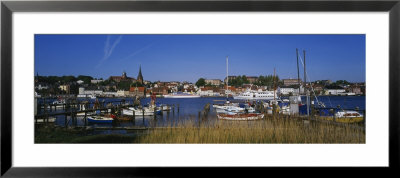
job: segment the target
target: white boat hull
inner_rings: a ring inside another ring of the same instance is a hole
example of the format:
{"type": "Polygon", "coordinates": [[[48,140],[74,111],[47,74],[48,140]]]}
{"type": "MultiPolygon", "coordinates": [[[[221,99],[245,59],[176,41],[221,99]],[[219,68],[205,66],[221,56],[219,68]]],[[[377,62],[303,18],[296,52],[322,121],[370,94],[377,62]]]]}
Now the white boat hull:
{"type": "Polygon", "coordinates": [[[184,95],[164,95],[164,98],[200,98],[200,96],[196,95],[186,95],[188,96],[184,95]]]}
{"type": "Polygon", "coordinates": [[[232,97],[236,100],[272,100],[275,98],[273,97],[247,97],[237,96],[232,97]]]}
{"type": "MultiPolygon", "coordinates": [[[[127,109],[123,109],[122,112],[123,115],[128,115],[133,116],[133,111],[135,111],[135,116],[143,116],[143,111],[141,110],[135,110],[127,109]]],[[[145,109],[144,114],[145,116],[149,116],[154,115],[154,112],[150,111],[146,111],[145,109]]]]}
{"type": "Polygon", "coordinates": [[[219,114],[217,115],[218,119],[227,120],[246,121],[251,120],[256,120],[260,119],[264,117],[264,114],[219,114]]]}

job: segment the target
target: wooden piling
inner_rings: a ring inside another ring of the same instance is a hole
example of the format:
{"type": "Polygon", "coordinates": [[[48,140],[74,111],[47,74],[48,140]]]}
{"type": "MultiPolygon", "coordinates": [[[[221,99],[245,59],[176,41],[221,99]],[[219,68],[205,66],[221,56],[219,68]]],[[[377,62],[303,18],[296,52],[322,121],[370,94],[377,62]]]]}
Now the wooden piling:
{"type": "Polygon", "coordinates": [[[65,124],[64,123],[65,127],[66,129],[67,127],[67,114],[65,112],[65,120],[64,118],[65,124]]]}
{"type": "Polygon", "coordinates": [[[84,125],[87,126],[87,111],[83,111],[85,112],[84,119],[84,125]]]}
{"type": "Polygon", "coordinates": [[[198,120],[202,119],[201,118],[201,111],[199,111],[198,114],[198,120]]]}

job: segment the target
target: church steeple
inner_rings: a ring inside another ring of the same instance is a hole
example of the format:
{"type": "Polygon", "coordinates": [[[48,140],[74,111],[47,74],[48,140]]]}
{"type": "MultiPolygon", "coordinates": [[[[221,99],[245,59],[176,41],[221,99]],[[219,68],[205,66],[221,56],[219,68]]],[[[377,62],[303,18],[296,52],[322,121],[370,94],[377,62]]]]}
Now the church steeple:
{"type": "Polygon", "coordinates": [[[128,78],[127,77],[125,70],[124,70],[122,74],[122,78],[124,79],[128,78]]]}
{"type": "Polygon", "coordinates": [[[141,66],[140,64],[139,73],[137,79],[137,81],[143,84],[143,78],[141,70],[141,66]]]}

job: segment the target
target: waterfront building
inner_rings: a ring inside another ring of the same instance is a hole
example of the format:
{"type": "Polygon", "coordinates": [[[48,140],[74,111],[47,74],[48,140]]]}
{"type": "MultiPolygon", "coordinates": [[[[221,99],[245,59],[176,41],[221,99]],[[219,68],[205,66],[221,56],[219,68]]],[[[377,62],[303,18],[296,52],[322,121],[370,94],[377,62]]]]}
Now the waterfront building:
{"type": "Polygon", "coordinates": [[[117,96],[117,92],[103,92],[103,95],[106,97],[113,97],[117,96]]]}
{"type": "Polygon", "coordinates": [[[256,82],[257,82],[258,78],[259,77],[253,76],[246,76],[247,80],[252,84],[256,82]]]}
{"type": "Polygon", "coordinates": [[[128,78],[126,72],[124,72],[123,71],[122,76],[110,76],[109,79],[110,80],[117,82],[126,81],[130,82],[134,82],[137,81],[133,78],[129,77],[128,78]]]}
{"type": "Polygon", "coordinates": [[[166,87],[153,87],[150,91],[152,94],[157,95],[167,95],[168,93],[168,88],[166,87]]]}
{"type": "Polygon", "coordinates": [[[182,91],[185,93],[187,93],[192,94],[196,92],[196,89],[193,87],[189,87],[191,88],[187,88],[182,91]]]}
{"type": "Polygon", "coordinates": [[[93,84],[96,84],[104,81],[105,80],[93,79],[95,80],[91,80],[92,85],[93,84]]]}
{"type": "MultiPolygon", "coordinates": [[[[228,79],[231,80],[236,79],[238,77],[236,76],[228,76],[228,79]]],[[[225,77],[224,81],[225,85],[227,81],[227,77],[225,77]]]]}
{"type": "Polygon", "coordinates": [[[85,91],[85,88],[81,87],[78,89],[79,96],[80,95],[84,95],[85,91]]]}
{"type": "Polygon", "coordinates": [[[145,96],[145,87],[130,87],[129,94],[132,96],[145,96]]]}
{"type": "MultiPolygon", "coordinates": [[[[282,82],[283,80],[283,85],[286,86],[298,85],[299,84],[299,80],[297,79],[283,79],[282,82]]],[[[300,79],[300,84],[302,82],[300,79]]]]}
{"type": "Polygon", "coordinates": [[[250,84],[244,84],[243,83],[242,88],[248,89],[251,89],[252,85],[250,84]]]}
{"type": "Polygon", "coordinates": [[[222,81],[219,79],[205,79],[205,83],[208,84],[216,86],[220,86],[218,85],[222,84],[222,81]]]}
{"type": "Polygon", "coordinates": [[[356,94],[357,95],[362,95],[363,93],[361,88],[362,87],[354,86],[350,88],[349,91],[356,94]]]}
{"type": "Polygon", "coordinates": [[[202,87],[204,88],[200,88],[200,90],[196,93],[199,94],[201,96],[220,96],[220,89],[216,87],[202,87]]]}
{"type": "Polygon", "coordinates": [[[287,95],[294,94],[295,93],[295,89],[293,88],[279,88],[278,93],[279,94],[283,95],[287,95]]]}
{"type": "Polygon", "coordinates": [[[325,95],[340,95],[346,93],[345,89],[328,89],[325,91],[325,95]]]}
{"type": "Polygon", "coordinates": [[[78,90],[79,95],[88,95],[97,96],[102,95],[104,94],[102,89],[99,89],[99,88],[95,86],[90,86],[92,87],[85,87],[87,88],[82,87],[81,86],[78,90]]]}
{"type": "Polygon", "coordinates": [[[119,90],[116,92],[116,96],[121,97],[125,97],[129,95],[129,91],[119,90]]]}
{"type": "Polygon", "coordinates": [[[313,89],[316,95],[317,94],[318,95],[323,94],[324,87],[322,85],[318,84],[313,84],[313,89]]]}
{"type": "Polygon", "coordinates": [[[70,85],[66,84],[67,85],[60,85],[59,88],[63,91],[65,91],[68,95],[70,92],[70,85]]]}

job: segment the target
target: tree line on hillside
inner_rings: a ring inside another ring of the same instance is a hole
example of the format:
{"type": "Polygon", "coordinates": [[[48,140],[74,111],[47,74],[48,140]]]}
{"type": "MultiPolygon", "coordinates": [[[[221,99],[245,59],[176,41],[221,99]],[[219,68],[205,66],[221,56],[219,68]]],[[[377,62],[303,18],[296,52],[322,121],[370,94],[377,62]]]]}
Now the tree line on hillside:
{"type": "Polygon", "coordinates": [[[81,80],[86,84],[90,84],[91,82],[94,78],[90,76],[80,75],[77,77],[70,75],[66,76],[35,76],[35,80],[36,80],[41,83],[46,83],[51,85],[58,84],[68,84],[81,80]]]}
{"type": "MultiPolygon", "coordinates": [[[[263,76],[261,74],[253,84],[258,86],[262,86],[273,87],[275,82],[276,86],[280,86],[284,83],[279,79],[279,76],[275,76],[275,80],[273,75],[269,75],[263,76]]],[[[244,84],[249,84],[251,83],[246,76],[247,75],[241,75],[243,76],[238,76],[234,78],[229,80],[228,83],[229,86],[239,87],[243,85],[244,84]]],[[[206,83],[204,78],[200,78],[195,84],[197,87],[204,86],[211,86],[211,84],[208,84],[206,83]]]]}

